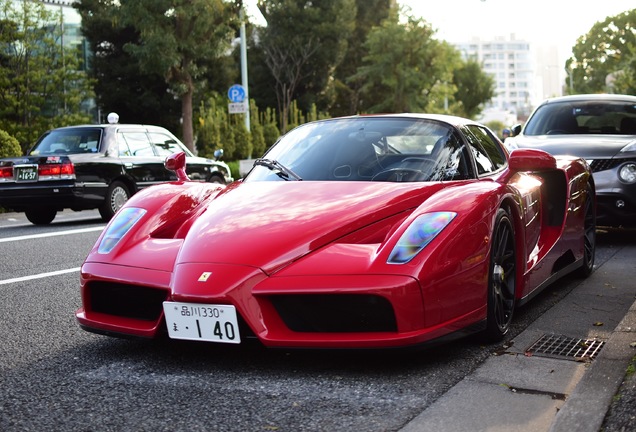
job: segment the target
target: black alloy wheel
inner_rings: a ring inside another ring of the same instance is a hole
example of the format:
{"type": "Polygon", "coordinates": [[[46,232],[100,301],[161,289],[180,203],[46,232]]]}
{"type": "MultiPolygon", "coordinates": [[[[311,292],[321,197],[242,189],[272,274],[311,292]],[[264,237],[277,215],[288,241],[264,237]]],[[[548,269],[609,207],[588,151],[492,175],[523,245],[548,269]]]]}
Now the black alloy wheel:
{"type": "Polygon", "coordinates": [[[596,225],[595,202],[595,196],[592,188],[589,184],[586,190],[586,194],[584,206],[584,232],[583,236],[584,250],[584,254],[581,267],[577,271],[577,276],[585,278],[591,275],[593,271],[595,259],[596,239],[596,225]]]}
{"type": "Polygon", "coordinates": [[[505,210],[500,208],[496,216],[491,243],[487,308],[487,326],[485,332],[486,339],[491,342],[500,341],[509,331],[515,307],[516,259],[514,228],[509,215],[505,210]]]}
{"type": "Polygon", "coordinates": [[[115,180],[110,186],[107,192],[104,203],[99,207],[99,213],[104,221],[109,221],[114,215],[125,203],[130,197],[130,192],[124,183],[115,180]]]}
{"type": "Polygon", "coordinates": [[[28,220],[32,223],[36,225],[47,225],[51,223],[54,219],[56,217],[57,211],[55,208],[43,207],[39,207],[35,208],[30,208],[25,210],[25,214],[28,220]]]}

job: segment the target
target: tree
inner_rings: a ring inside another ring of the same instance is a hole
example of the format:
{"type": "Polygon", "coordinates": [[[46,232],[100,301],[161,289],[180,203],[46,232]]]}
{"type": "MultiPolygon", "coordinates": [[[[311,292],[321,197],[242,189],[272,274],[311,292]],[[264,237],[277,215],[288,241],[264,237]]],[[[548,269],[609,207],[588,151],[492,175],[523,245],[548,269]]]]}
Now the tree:
{"type": "Polygon", "coordinates": [[[631,72],[630,63],[633,59],[634,47],[636,47],[636,9],[611,17],[607,17],[604,21],[595,23],[589,32],[578,39],[576,45],[572,48],[573,56],[566,61],[566,69],[568,73],[567,88],[572,89],[574,93],[594,93],[610,91],[609,85],[613,77],[620,75],[624,72],[631,72]]]}
{"type": "Polygon", "coordinates": [[[610,82],[614,93],[636,95],[636,45],[632,45],[626,48],[625,60],[623,62],[623,67],[621,70],[614,73],[610,82]]]}
{"type": "Polygon", "coordinates": [[[282,132],[287,131],[288,111],[293,100],[299,100],[300,110],[309,111],[313,104],[317,104],[319,110],[324,110],[329,106],[332,100],[329,89],[333,79],[335,69],[342,60],[346,49],[346,42],[353,28],[355,13],[355,0],[324,0],[320,2],[311,2],[307,0],[260,0],[257,5],[268,23],[267,27],[258,29],[258,45],[273,80],[282,132]]]}
{"type": "Polygon", "coordinates": [[[121,0],[120,17],[123,24],[134,27],[139,33],[139,41],[124,44],[124,50],[132,55],[139,63],[141,70],[145,72],[157,72],[163,75],[172,93],[181,100],[181,106],[183,129],[183,142],[194,151],[193,114],[193,97],[198,84],[203,80],[210,64],[213,60],[227,56],[237,26],[238,12],[236,5],[220,0],[121,0]]]}
{"type": "Polygon", "coordinates": [[[0,158],[13,157],[18,156],[22,154],[22,150],[18,141],[18,140],[11,136],[5,131],[0,129],[0,158]]]}
{"type": "Polygon", "coordinates": [[[363,112],[426,112],[433,103],[433,98],[444,85],[452,82],[452,69],[444,60],[448,51],[446,45],[433,38],[434,30],[423,20],[408,16],[406,23],[399,23],[397,11],[392,11],[391,16],[382,25],[371,30],[365,44],[369,54],[363,59],[364,63],[349,80],[359,80],[364,83],[362,90],[363,99],[360,105],[363,112]]]}
{"type": "Polygon", "coordinates": [[[496,83],[494,78],[483,71],[481,64],[473,60],[468,60],[455,70],[453,76],[453,82],[456,88],[454,98],[461,104],[455,114],[469,118],[475,118],[481,113],[484,104],[495,96],[496,83]]]}
{"type": "Polygon", "coordinates": [[[363,59],[368,53],[364,43],[370,30],[374,27],[381,25],[382,21],[388,18],[394,2],[390,0],[356,0],[356,8],[355,27],[348,40],[347,50],[345,56],[346,61],[341,62],[336,70],[334,84],[335,100],[329,112],[334,116],[351,115],[359,112],[360,97],[361,89],[364,83],[361,79],[350,79],[361,65],[363,59]]]}
{"type": "Polygon", "coordinates": [[[41,133],[50,128],[65,125],[88,122],[90,117],[82,108],[82,103],[93,97],[91,83],[81,69],[79,51],[64,43],[62,14],[49,12],[41,2],[27,1],[0,0],[0,79],[0,127],[18,140],[23,149],[27,149],[41,133]]]}
{"type": "Polygon", "coordinates": [[[118,113],[121,122],[128,123],[155,124],[163,126],[173,131],[180,127],[179,120],[181,115],[180,104],[171,92],[162,74],[155,71],[142,72],[139,62],[129,53],[124,50],[124,45],[132,43],[140,43],[140,33],[132,26],[124,26],[117,17],[120,2],[113,0],[81,0],[73,5],[81,16],[81,30],[88,43],[92,55],[88,74],[95,79],[95,89],[97,104],[104,115],[113,111],[118,113]]]}

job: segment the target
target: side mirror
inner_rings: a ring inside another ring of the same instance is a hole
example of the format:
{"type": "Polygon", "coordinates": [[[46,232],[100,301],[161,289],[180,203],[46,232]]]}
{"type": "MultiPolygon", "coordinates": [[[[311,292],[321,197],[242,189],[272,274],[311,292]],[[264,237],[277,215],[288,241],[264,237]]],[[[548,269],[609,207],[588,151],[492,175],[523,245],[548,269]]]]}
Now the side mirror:
{"type": "Polygon", "coordinates": [[[214,156],[217,161],[222,157],[224,153],[223,149],[218,149],[214,151],[214,156]]]}
{"type": "Polygon", "coordinates": [[[516,124],[511,128],[512,136],[516,136],[520,134],[522,129],[522,125],[520,124],[516,124]]]}
{"type": "Polygon", "coordinates": [[[188,181],[190,180],[186,173],[185,169],[186,165],[186,156],[185,152],[178,152],[166,157],[164,164],[165,168],[171,171],[174,171],[177,176],[178,181],[188,181]]]}
{"type": "Polygon", "coordinates": [[[525,171],[542,171],[557,169],[556,159],[550,154],[542,150],[526,148],[513,149],[510,155],[508,162],[510,170],[514,172],[525,171]]]}

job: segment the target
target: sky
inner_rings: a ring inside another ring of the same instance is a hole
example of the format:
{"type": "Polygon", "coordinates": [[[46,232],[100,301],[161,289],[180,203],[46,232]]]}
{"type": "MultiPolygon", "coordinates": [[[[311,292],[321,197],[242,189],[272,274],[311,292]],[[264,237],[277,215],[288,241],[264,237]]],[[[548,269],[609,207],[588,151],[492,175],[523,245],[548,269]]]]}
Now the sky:
{"type": "Polygon", "coordinates": [[[595,23],[604,19],[636,8],[636,0],[442,0],[398,0],[399,4],[410,7],[412,16],[424,18],[437,32],[436,37],[452,43],[469,41],[472,37],[491,38],[501,36],[508,37],[513,33],[517,39],[523,39],[541,45],[554,45],[569,53],[579,37],[587,33],[595,23]]]}

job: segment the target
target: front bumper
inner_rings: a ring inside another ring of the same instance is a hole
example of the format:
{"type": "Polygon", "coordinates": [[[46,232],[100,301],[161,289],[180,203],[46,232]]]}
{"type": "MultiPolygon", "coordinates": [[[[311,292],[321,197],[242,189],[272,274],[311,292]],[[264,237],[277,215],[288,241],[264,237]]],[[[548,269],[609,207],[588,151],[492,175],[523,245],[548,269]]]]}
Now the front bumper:
{"type": "Polygon", "coordinates": [[[619,180],[618,173],[620,166],[611,169],[595,172],[593,175],[596,187],[597,209],[597,225],[617,227],[621,226],[626,227],[636,227],[636,184],[627,184],[619,180]]]}
{"type": "Polygon", "coordinates": [[[162,305],[167,300],[205,304],[230,304],[236,306],[242,340],[256,337],[264,346],[284,348],[330,348],[347,349],[404,347],[424,344],[472,331],[485,317],[485,308],[442,322],[427,323],[426,312],[419,283],[411,277],[395,275],[322,275],[283,277],[267,277],[260,270],[245,266],[213,264],[180,264],[174,273],[96,263],[84,263],[81,276],[82,307],[75,313],[80,326],[86,330],[109,335],[151,338],[164,337],[167,333],[162,305]],[[209,278],[202,278],[202,274],[209,274],[209,278]]]}

